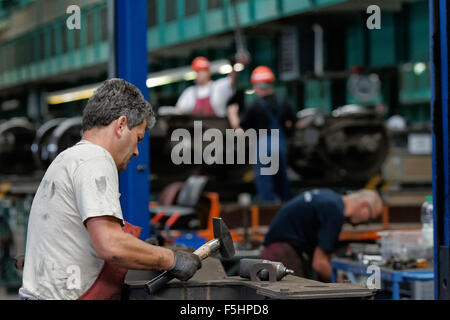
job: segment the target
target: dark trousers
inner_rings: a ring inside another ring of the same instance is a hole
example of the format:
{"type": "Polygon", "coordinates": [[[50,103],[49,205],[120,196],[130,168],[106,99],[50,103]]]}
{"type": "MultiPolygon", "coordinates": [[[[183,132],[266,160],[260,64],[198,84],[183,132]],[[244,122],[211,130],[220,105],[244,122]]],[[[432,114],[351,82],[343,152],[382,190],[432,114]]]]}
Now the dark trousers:
{"type": "Polygon", "coordinates": [[[290,189],[289,182],[287,175],[287,166],[286,155],[280,152],[279,164],[279,168],[277,173],[273,175],[261,175],[261,169],[269,165],[262,165],[259,160],[254,167],[255,178],[254,179],[255,185],[259,199],[262,202],[269,203],[278,201],[285,202],[291,199],[290,193],[290,189]]]}
{"type": "Polygon", "coordinates": [[[313,279],[313,277],[310,259],[306,255],[306,253],[297,248],[295,248],[290,244],[286,242],[274,242],[264,247],[261,255],[262,259],[283,263],[284,266],[294,271],[294,275],[296,276],[313,279]]]}

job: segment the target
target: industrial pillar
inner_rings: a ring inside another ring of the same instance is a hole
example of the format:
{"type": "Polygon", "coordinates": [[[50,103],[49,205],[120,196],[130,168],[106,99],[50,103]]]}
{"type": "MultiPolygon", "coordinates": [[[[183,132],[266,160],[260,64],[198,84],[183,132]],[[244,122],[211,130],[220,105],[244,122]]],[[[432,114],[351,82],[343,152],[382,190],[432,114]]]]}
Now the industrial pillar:
{"type": "Polygon", "coordinates": [[[449,251],[450,237],[450,200],[449,196],[450,184],[450,174],[449,141],[450,137],[449,126],[449,97],[448,48],[448,30],[449,14],[446,0],[429,0],[430,20],[431,94],[431,109],[433,148],[433,188],[434,222],[434,263],[435,285],[435,299],[450,299],[449,284],[450,256],[449,251]]]}
{"type": "MultiPolygon", "coordinates": [[[[147,0],[110,0],[107,5],[114,5],[113,10],[107,11],[115,17],[108,21],[114,21],[114,30],[109,34],[114,34],[113,48],[111,56],[115,61],[115,68],[110,68],[109,78],[116,77],[121,78],[135,85],[142,93],[145,99],[149,99],[146,84],[148,66],[146,36],[147,32],[147,0]]],[[[149,223],[150,218],[148,209],[150,188],[149,181],[149,134],[147,133],[143,141],[139,143],[139,156],[131,160],[126,170],[119,174],[121,199],[120,198],[124,219],[130,223],[142,227],[140,239],[144,240],[150,236],[149,223]]]]}

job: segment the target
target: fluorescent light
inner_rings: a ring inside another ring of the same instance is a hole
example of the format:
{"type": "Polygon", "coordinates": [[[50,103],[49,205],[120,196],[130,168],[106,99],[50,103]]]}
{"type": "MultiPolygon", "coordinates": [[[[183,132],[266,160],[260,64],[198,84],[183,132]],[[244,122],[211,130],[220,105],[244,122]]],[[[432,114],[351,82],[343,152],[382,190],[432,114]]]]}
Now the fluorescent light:
{"type": "Polygon", "coordinates": [[[47,98],[47,103],[50,105],[55,105],[80,100],[89,99],[100,84],[96,84],[96,85],[84,87],[80,87],[69,90],[51,93],[50,92],[47,98]]]}
{"type": "Polygon", "coordinates": [[[151,88],[168,84],[172,83],[174,79],[173,78],[173,77],[166,75],[168,76],[163,76],[152,78],[148,78],[146,82],[147,87],[150,88],[151,88]]]}
{"type": "Polygon", "coordinates": [[[184,80],[189,81],[194,80],[196,78],[196,74],[198,74],[194,71],[190,71],[190,72],[185,73],[184,78],[183,76],[184,80]]]}
{"type": "Polygon", "coordinates": [[[235,63],[233,67],[236,72],[240,72],[244,70],[245,67],[244,64],[240,63],[235,63]]]}
{"type": "Polygon", "coordinates": [[[420,63],[422,62],[414,64],[414,72],[416,75],[420,75],[421,74],[426,70],[426,66],[425,63],[420,63]]]}
{"type": "Polygon", "coordinates": [[[219,73],[222,74],[228,74],[232,72],[233,71],[233,67],[229,64],[225,64],[227,65],[223,65],[219,67],[219,73]]]}
{"type": "MultiPolygon", "coordinates": [[[[146,85],[148,88],[152,88],[178,82],[183,81],[190,81],[196,79],[196,72],[192,70],[190,65],[182,67],[170,69],[148,74],[148,77],[146,81],[146,85]]],[[[92,85],[74,88],[58,92],[48,93],[47,102],[50,105],[55,105],[80,100],[89,99],[97,88],[102,84],[98,83],[92,85]]],[[[210,67],[211,74],[228,74],[232,72],[233,68],[226,59],[222,59],[211,62],[210,67]]],[[[239,71],[245,67],[242,64],[238,63],[234,65],[235,70],[239,71]]]]}

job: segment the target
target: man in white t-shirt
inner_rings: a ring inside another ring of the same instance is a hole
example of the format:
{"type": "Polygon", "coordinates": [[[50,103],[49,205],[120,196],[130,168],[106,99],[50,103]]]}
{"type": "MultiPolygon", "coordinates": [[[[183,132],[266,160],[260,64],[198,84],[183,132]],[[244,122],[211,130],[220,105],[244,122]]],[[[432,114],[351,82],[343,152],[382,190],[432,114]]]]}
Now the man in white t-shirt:
{"type": "Polygon", "coordinates": [[[104,82],[89,100],[83,114],[83,139],[74,146],[60,153],[48,168],[34,198],[29,218],[22,286],[19,291],[20,299],[111,299],[119,297],[127,269],[154,270],[169,270],[170,274],[181,280],[189,280],[202,264],[197,255],[183,251],[175,251],[152,245],[138,239],[140,228],[131,225],[123,220],[120,202],[118,171],[125,170],[131,158],[138,155],[138,142],[142,140],[147,129],[153,126],[155,119],[151,106],[144,99],[140,91],[130,83],[120,79],[111,79],[104,82]]]}
{"type": "Polygon", "coordinates": [[[188,87],[183,91],[176,104],[177,111],[183,114],[224,117],[226,116],[226,109],[228,100],[232,97],[237,77],[237,73],[233,70],[229,76],[213,81],[211,80],[210,65],[209,60],[204,57],[198,57],[193,60],[191,67],[196,73],[196,85],[188,87]]]}

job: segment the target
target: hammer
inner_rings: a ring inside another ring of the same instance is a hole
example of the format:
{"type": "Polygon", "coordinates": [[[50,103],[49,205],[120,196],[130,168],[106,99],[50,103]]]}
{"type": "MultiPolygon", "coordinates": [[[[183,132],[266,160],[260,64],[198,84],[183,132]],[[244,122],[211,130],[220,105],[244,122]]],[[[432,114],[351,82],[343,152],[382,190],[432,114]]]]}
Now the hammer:
{"type": "MultiPolygon", "coordinates": [[[[233,241],[230,233],[228,228],[221,218],[213,218],[213,227],[214,239],[201,246],[197,250],[192,253],[196,254],[199,257],[201,261],[212,255],[218,250],[222,257],[228,259],[234,256],[235,252],[233,241]]],[[[169,274],[167,270],[146,283],[145,286],[147,293],[152,295],[164,286],[168,282],[174,278],[173,276],[169,274]]]]}

